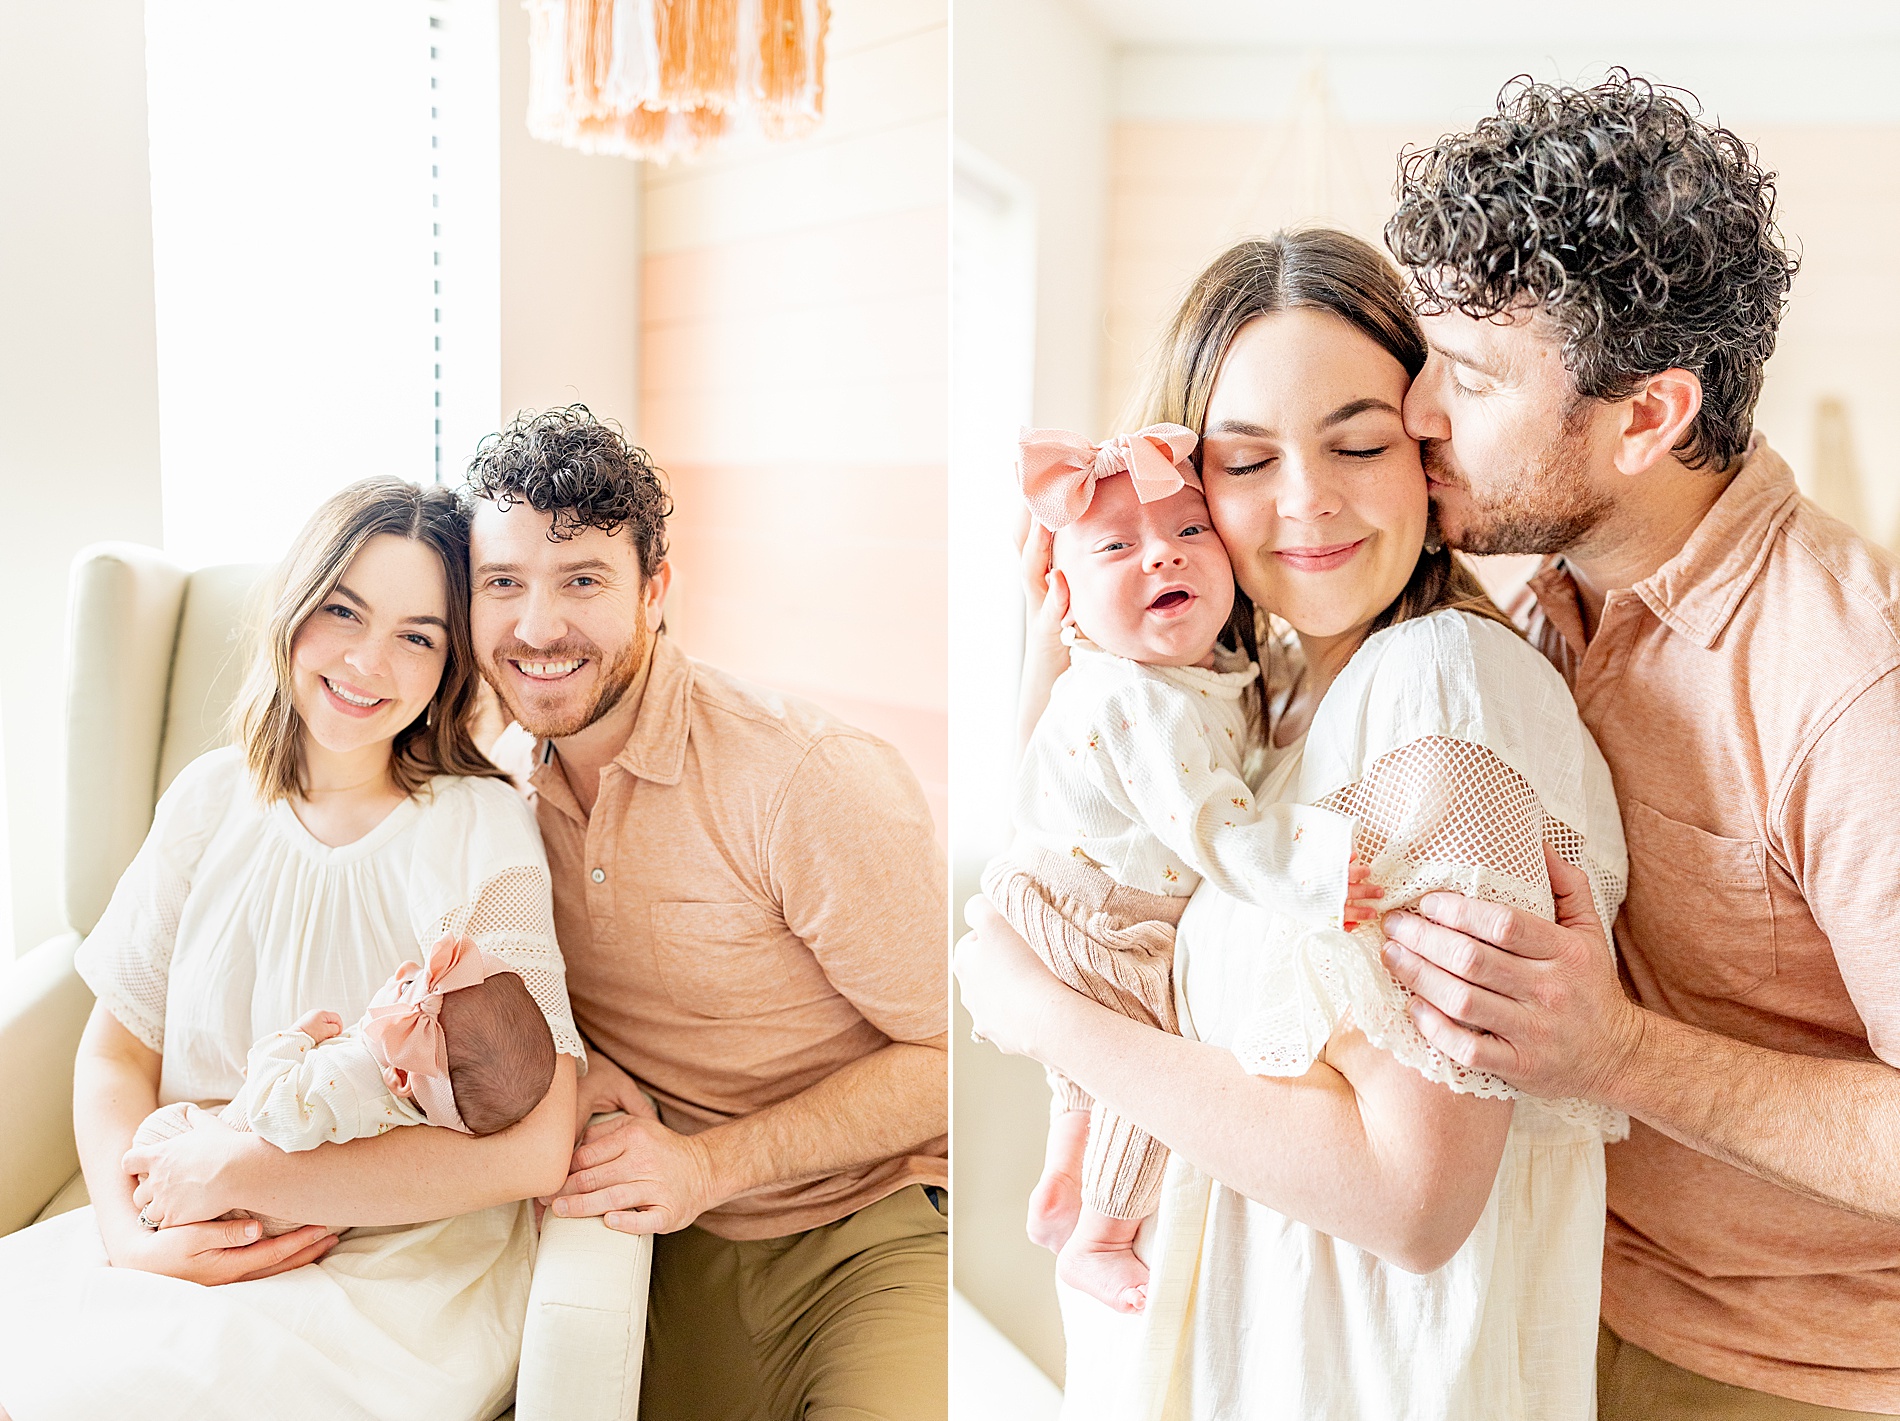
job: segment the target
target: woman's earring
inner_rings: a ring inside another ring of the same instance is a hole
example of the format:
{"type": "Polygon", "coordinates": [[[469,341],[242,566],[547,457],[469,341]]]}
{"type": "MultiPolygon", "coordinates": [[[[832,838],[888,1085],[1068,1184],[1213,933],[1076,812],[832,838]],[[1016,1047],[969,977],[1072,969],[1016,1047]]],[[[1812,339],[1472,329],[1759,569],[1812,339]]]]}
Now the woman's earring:
{"type": "Polygon", "coordinates": [[[1425,553],[1435,556],[1444,550],[1444,544],[1442,539],[1435,531],[1426,536],[1423,543],[1425,553]]]}

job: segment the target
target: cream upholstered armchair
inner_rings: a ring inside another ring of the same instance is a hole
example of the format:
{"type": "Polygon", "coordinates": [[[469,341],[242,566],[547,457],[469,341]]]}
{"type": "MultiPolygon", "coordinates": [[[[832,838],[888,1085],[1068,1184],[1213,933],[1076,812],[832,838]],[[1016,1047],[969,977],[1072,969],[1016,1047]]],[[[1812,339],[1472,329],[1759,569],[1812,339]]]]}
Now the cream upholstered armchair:
{"type": "MultiPolygon", "coordinates": [[[[252,566],[209,567],[189,573],[150,548],[103,543],[81,553],[73,570],[68,650],[64,911],[69,931],[29,952],[0,977],[0,1141],[0,1235],[86,1203],[71,1126],[72,1060],[93,997],[73,969],[74,950],[94,925],[149,827],[158,796],[187,762],[223,741],[223,720],[243,674],[243,610],[264,569],[252,566]]],[[[637,1408],[652,1241],[609,1231],[599,1220],[547,1218],[539,1244],[517,1387],[517,1421],[632,1421],[637,1408]]]]}

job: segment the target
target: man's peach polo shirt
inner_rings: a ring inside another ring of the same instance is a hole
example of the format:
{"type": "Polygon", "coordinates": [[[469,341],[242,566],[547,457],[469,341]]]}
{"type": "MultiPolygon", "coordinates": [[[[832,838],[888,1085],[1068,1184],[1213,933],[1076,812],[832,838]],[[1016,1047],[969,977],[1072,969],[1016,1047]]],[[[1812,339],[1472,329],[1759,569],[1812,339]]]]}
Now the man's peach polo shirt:
{"type": "MultiPolygon", "coordinates": [[[[1628,988],[1649,1010],[1776,1051],[1900,1065],[1900,657],[1900,564],[1800,497],[1788,466],[1757,435],[1742,468],[1677,556],[1635,588],[1611,593],[1587,646],[1574,583],[1559,559],[1537,572],[1519,606],[1528,635],[1565,675],[1614,776],[1629,848],[1629,890],[1614,933],[1628,988]]],[[[1615,1333],[1669,1361],[1722,1382],[1835,1408],[1900,1412],[1900,1228],[1812,1201],[1692,1150],[1637,1122],[1628,1141],[1608,1148],[1608,1220],[1602,1314],[1615,1333]]]]}
{"type": "MultiPolygon", "coordinates": [[[[549,744],[537,746],[531,784],[553,878],[555,916],[575,1017],[587,1039],[652,1092],[666,1125],[688,1134],[784,1100],[891,1042],[929,1042],[948,1030],[946,876],[921,788],[894,748],[806,703],[755,687],[689,659],[663,634],[654,645],[628,744],[604,771],[591,817],[582,811],[549,744]]],[[[741,1197],[701,1216],[699,1226],[734,1241],[781,1236],[832,1222],[912,1183],[947,1184],[947,1139],[941,1133],[904,1156],[741,1197]]]]}

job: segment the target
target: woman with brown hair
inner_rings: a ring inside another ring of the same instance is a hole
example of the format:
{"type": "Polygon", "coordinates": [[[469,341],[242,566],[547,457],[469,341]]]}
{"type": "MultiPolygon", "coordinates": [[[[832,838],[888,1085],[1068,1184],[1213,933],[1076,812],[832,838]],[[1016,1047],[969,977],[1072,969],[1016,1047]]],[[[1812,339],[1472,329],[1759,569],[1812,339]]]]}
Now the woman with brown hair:
{"type": "Polygon", "coordinates": [[[320,508],[287,558],[234,722],[236,743],[195,760],[163,794],[150,833],[76,962],[98,998],[75,1063],[75,1131],[91,1204],[0,1240],[0,1406],[17,1421],[143,1414],[231,1418],[364,1416],[479,1421],[507,1404],[525,1315],[532,1251],[531,1198],[560,1188],[572,1145],[579,1040],[568,1009],[543,852],[530,811],[472,741],[467,722],[476,687],[469,637],[465,517],[452,492],[383,478],[353,484],[320,508]],[[161,1103],[227,1101],[242,1085],[250,1042],[317,1008],[355,1016],[404,959],[421,960],[444,933],[464,934],[523,978],[560,1051],[552,1089],[525,1119],[490,1136],[414,1128],[289,1155],[200,1111],[183,1136],[131,1150],[137,1125],[161,1103]],[[220,1218],[230,1210],[351,1225],[343,1234],[314,1224],[268,1239],[254,1220],[220,1218]]]}
{"type": "MultiPolygon", "coordinates": [[[[1202,885],[1179,922],[1175,974],[1180,1037],[1129,1020],[1064,987],[980,899],[956,965],[980,1034],[1058,1070],[1172,1150],[1160,1211],[1140,1248],[1151,1270],[1146,1313],[1130,1318],[1065,1291],[1069,1415],[1097,1417],[1403,1418],[1407,1421],[1582,1421],[1591,1415],[1605,1142],[1626,1125],[1583,1101],[1537,1101],[1437,1054],[1413,1025],[1407,996],[1380,964],[1381,931],[1305,927],[1202,885]]],[[[1239,584],[1233,635],[1266,669],[1249,777],[1260,799],[1323,805],[1355,820],[1355,850],[1394,909],[1448,888],[1552,915],[1552,875],[1582,869],[1600,912],[1612,915],[1622,893],[1623,845],[1608,774],[1556,673],[1522,641],[1430,531],[1428,484],[1401,410],[1427,351],[1398,277],[1376,250],[1342,233],[1312,229],[1236,245],[1195,281],[1166,336],[1146,420],[1184,424],[1200,436],[1202,488],[1239,584]]],[[[1065,654],[1056,638],[1067,592],[1035,548],[1027,710],[1036,711],[1065,654]]]]}

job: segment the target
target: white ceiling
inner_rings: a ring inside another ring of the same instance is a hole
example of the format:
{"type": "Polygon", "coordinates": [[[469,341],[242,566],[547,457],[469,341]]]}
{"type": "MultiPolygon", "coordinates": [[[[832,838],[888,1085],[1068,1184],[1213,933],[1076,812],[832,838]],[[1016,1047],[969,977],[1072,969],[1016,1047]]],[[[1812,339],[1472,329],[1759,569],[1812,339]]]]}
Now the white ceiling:
{"type": "Polygon", "coordinates": [[[1243,45],[1278,48],[1373,46],[1472,47],[1614,43],[1639,46],[1688,43],[1777,47],[1843,40],[1900,39],[1900,5],[1891,0],[1677,0],[1671,5],[1650,0],[1334,0],[1331,4],[1289,0],[1068,0],[1073,7],[1094,19],[1115,43],[1131,46],[1243,45]]]}

